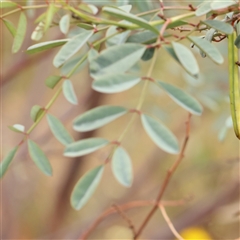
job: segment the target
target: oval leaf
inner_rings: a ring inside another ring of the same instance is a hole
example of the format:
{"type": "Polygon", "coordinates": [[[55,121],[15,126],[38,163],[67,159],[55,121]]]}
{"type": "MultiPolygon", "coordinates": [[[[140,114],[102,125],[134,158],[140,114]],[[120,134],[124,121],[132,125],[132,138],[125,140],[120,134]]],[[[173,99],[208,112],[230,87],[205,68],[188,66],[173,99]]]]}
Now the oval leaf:
{"type": "Polygon", "coordinates": [[[66,99],[71,103],[75,105],[79,104],[78,103],[78,102],[73,86],[71,81],[69,80],[65,80],[63,83],[63,93],[66,99]]]}
{"type": "Polygon", "coordinates": [[[8,29],[10,33],[11,33],[14,38],[15,36],[17,31],[14,25],[13,24],[13,23],[6,19],[2,19],[3,21],[3,22],[8,29]]]}
{"type": "Polygon", "coordinates": [[[49,176],[53,175],[52,174],[52,168],[49,162],[49,161],[44,153],[37,144],[33,141],[29,139],[28,142],[28,150],[30,155],[32,159],[40,170],[45,174],[49,176]]]}
{"type": "Polygon", "coordinates": [[[122,73],[123,74],[111,74],[105,75],[94,80],[92,84],[92,88],[97,91],[99,92],[106,93],[116,93],[121,92],[127,90],[131,88],[137,84],[141,81],[141,78],[135,75],[126,74],[122,73]]]}
{"type": "Polygon", "coordinates": [[[112,158],[112,170],[114,175],[120,184],[121,184],[126,187],[130,187],[132,184],[133,179],[132,166],[131,160],[127,152],[122,147],[118,147],[115,151],[112,158]]]}
{"type": "Polygon", "coordinates": [[[204,24],[221,32],[227,34],[232,34],[234,30],[232,26],[229,24],[222,21],[216,20],[206,20],[202,22],[204,23],[204,24]]]}
{"type": "Polygon", "coordinates": [[[238,4],[238,2],[233,0],[214,0],[213,2],[212,0],[211,7],[213,10],[216,10],[228,7],[233,5],[238,4]]]}
{"type": "Polygon", "coordinates": [[[149,116],[142,114],[141,119],[143,126],[145,130],[149,136],[158,147],[167,152],[172,154],[176,154],[179,153],[179,146],[177,138],[176,138],[171,131],[158,121],[149,116]]]}
{"type": "Polygon", "coordinates": [[[90,110],[79,116],[74,120],[73,126],[74,130],[82,132],[84,132],[96,129],[105,125],[125,114],[129,111],[126,108],[118,106],[101,106],[90,110]]]}
{"type": "Polygon", "coordinates": [[[91,48],[88,53],[88,60],[89,62],[93,60],[92,59],[98,56],[99,55],[98,51],[94,48],[91,48]]]}
{"type": "Polygon", "coordinates": [[[83,176],[77,183],[75,186],[71,195],[71,204],[74,209],[79,210],[84,206],[91,197],[92,196],[100,181],[103,173],[104,167],[105,166],[99,166],[89,171],[85,174],[83,176]]]}
{"type": "Polygon", "coordinates": [[[59,142],[61,142],[63,145],[67,145],[73,142],[74,141],[73,139],[62,123],[60,122],[61,121],[54,116],[49,114],[47,116],[47,120],[50,128],[53,134],[59,142]]]}
{"type": "Polygon", "coordinates": [[[90,72],[91,76],[95,77],[109,73],[121,73],[126,71],[132,67],[137,61],[139,61],[146,49],[146,46],[139,44],[127,43],[125,44],[119,45],[111,47],[101,52],[98,56],[91,60],[90,65],[90,72]]]}
{"type": "Polygon", "coordinates": [[[157,81],[157,84],[164,89],[173,100],[182,107],[191,113],[197,115],[201,115],[203,110],[201,105],[200,105],[198,101],[188,94],[179,88],[170,84],[159,81],[157,81]]]}
{"type": "MultiPolygon", "coordinates": [[[[31,35],[31,39],[34,41],[38,41],[43,37],[44,33],[43,30],[44,32],[44,24],[43,22],[39,22],[39,23],[32,33],[31,35]]],[[[41,44],[40,42],[39,44],[41,44]]],[[[34,44],[33,46],[35,46],[34,44]]]]}
{"type": "Polygon", "coordinates": [[[18,6],[17,3],[11,2],[12,1],[3,0],[5,1],[1,0],[0,3],[0,9],[5,8],[17,7],[18,6]]]}
{"type": "Polygon", "coordinates": [[[25,126],[24,126],[20,124],[14,124],[13,126],[9,126],[8,128],[13,131],[16,132],[23,133],[25,130],[25,126]]]}
{"type": "Polygon", "coordinates": [[[106,146],[109,142],[108,140],[101,138],[88,138],[90,139],[86,139],[82,140],[69,144],[66,148],[64,152],[64,156],[71,157],[77,157],[81,156],[86,155],[106,146]]]}
{"type": "Polygon", "coordinates": [[[197,16],[201,16],[205,14],[206,14],[212,10],[211,5],[211,1],[208,0],[202,3],[198,6],[196,12],[195,10],[195,15],[197,16]]]}
{"type": "Polygon", "coordinates": [[[36,122],[39,118],[44,112],[44,110],[41,106],[37,105],[34,105],[31,109],[30,115],[33,121],[36,122]]]}
{"type": "Polygon", "coordinates": [[[103,12],[105,12],[112,16],[117,17],[123,20],[127,20],[127,21],[135,24],[139,26],[140,27],[147,29],[157,34],[158,35],[159,33],[157,29],[149,24],[147,21],[130,13],[128,13],[125,11],[124,10],[112,7],[103,7],[103,12]]]}
{"type": "Polygon", "coordinates": [[[15,155],[18,149],[18,147],[14,147],[16,148],[13,148],[1,162],[0,165],[0,180],[3,177],[7,170],[15,155]]]}
{"type": "Polygon", "coordinates": [[[30,54],[39,52],[53,48],[64,45],[66,43],[70,40],[68,39],[60,39],[62,40],[57,40],[44,42],[36,44],[35,44],[31,46],[27,49],[27,53],[29,53],[30,54]]]}
{"type": "Polygon", "coordinates": [[[19,20],[17,29],[12,48],[12,52],[14,53],[18,52],[21,47],[26,33],[27,25],[27,19],[25,14],[23,13],[25,12],[21,12],[19,20]]]}
{"type": "Polygon", "coordinates": [[[47,10],[45,19],[44,24],[44,31],[45,31],[49,28],[51,24],[55,13],[57,8],[55,8],[54,4],[50,3],[48,6],[48,9],[47,10]]]}
{"type": "Polygon", "coordinates": [[[53,89],[62,78],[61,76],[51,75],[53,76],[49,76],[45,81],[46,86],[52,89],[53,89]]]}
{"type": "Polygon", "coordinates": [[[59,24],[60,29],[62,33],[67,34],[68,30],[69,30],[70,22],[70,16],[71,15],[67,14],[63,16],[60,21],[59,24]]]}
{"type": "Polygon", "coordinates": [[[216,63],[218,64],[222,64],[224,61],[224,59],[218,50],[215,46],[205,39],[204,39],[197,37],[192,36],[188,37],[191,42],[192,42],[201,50],[211,59],[216,63]]]}
{"type": "Polygon", "coordinates": [[[69,40],[67,44],[64,45],[60,50],[55,57],[53,61],[54,66],[58,68],[59,67],[72,56],[77,52],[78,52],[83,45],[88,41],[93,34],[93,31],[85,31],[81,33],[69,40]]]}
{"type": "Polygon", "coordinates": [[[172,45],[175,53],[178,59],[185,70],[190,74],[194,76],[198,76],[199,70],[199,68],[196,60],[192,52],[185,46],[177,42],[172,42],[172,45]]]}

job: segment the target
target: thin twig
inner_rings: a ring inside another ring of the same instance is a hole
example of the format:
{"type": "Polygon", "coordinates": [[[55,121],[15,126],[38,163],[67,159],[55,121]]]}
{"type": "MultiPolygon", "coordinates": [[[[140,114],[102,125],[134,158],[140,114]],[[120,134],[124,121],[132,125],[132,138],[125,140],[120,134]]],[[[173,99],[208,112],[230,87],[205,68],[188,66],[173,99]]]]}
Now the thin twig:
{"type": "Polygon", "coordinates": [[[156,211],[158,207],[158,204],[162,198],[163,195],[168,185],[173,174],[181,162],[184,156],[184,154],[187,144],[189,137],[190,127],[190,123],[191,115],[189,112],[188,118],[186,124],[186,133],[184,141],[178,158],[177,160],[168,171],[163,183],[163,184],[160,189],[158,196],[156,200],[156,203],[151,210],[147,216],[144,220],[137,233],[134,237],[135,240],[138,238],[156,211]]]}
{"type": "Polygon", "coordinates": [[[130,219],[128,217],[118,205],[114,204],[113,203],[113,208],[115,208],[118,213],[123,219],[125,221],[126,221],[129,227],[133,234],[133,237],[136,233],[135,227],[134,225],[130,219]]]}
{"type": "Polygon", "coordinates": [[[168,225],[170,229],[174,235],[178,240],[184,240],[176,230],[170,219],[167,214],[165,209],[163,205],[160,204],[159,206],[159,210],[160,209],[163,216],[163,217],[168,225]]]}
{"type": "MultiPolygon", "coordinates": [[[[110,215],[116,213],[116,209],[113,208],[113,206],[102,213],[92,224],[81,236],[79,239],[80,240],[84,240],[88,238],[89,236],[104,219],[110,215]]],[[[143,207],[155,205],[156,203],[156,201],[134,201],[119,205],[119,206],[123,212],[124,211],[135,208],[139,207],[143,207]]],[[[183,200],[171,201],[162,201],[158,204],[162,204],[164,206],[177,206],[184,205],[190,199],[181,199],[183,200]]]]}

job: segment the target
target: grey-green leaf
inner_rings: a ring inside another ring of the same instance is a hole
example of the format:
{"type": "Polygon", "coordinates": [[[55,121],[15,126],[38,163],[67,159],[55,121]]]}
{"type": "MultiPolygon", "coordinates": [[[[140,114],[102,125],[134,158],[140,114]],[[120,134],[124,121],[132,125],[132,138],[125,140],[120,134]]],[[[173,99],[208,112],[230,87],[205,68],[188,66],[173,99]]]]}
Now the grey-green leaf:
{"type": "Polygon", "coordinates": [[[61,122],[61,121],[54,116],[49,114],[47,116],[47,120],[50,128],[53,134],[59,142],[63,144],[63,145],[67,145],[73,142],[74,141],[72,137],[61,122]]]}
{"type": "Polygon", "coordinates": [[[132,165],[130,157],[126,151],[122,147],[118,147],[115,151],[112,158],[112,170],[114,175],[120,184],[121,184],[126,187],[130,187],[132,185],[133,177],[132,165]]]}
{"type": "Polygon", "coordinates": [[[203,2],[198,6],[196,12],[195,10],[195,15],[197,16],[201,16],[211,11],[212,10],[211,5],[211,1],[207,0],[203,2]]]}
{"type": "Polygon", "coordinates": [[[92,196],[100,181],[103,173],[104,168],[105,167],[101,165],[89,171],[85,174],[82,177],[77,183],[75,186],[71,195],[71,204],[74,209],[79,210],[84,206],[91,197],[92,196]]]}
{"type": "Polygon", "coordinates": [[[23,13],[25,12],[21,12],[19,20],[17,29],[16,34],[14,38],[12,49],[13,54],[14,53],[18,52],[21,47],[24,40],[25,34],[26,34],[27,24],[27,19],[25,14],[23,13]]]}
{"type": "Polygon", "coordinates": [[[33,141],[29,139],[28,142],[28,150],[30,155],[32,159],[40,170],[45,174],[49,176],[53,175],[52,174],[52,168],[50,164],[48,159],[44,153],[37,144],[33,141]]]}
{"type": "Polygon", "coordinates": [[[228,7],[233,5],[238,4],[238,1],[230,0],[213,0],[211,4],[211,8],[214,10],[216,10],[228,7]]]}
{"type": "Polygon", "coordinates": [[[177,87],[167,83],[159,81],[157,81],[157,84],[166,91],[169,96],[178,104],[185,109],[191,113],[195,115],[201,115],[203,110],[202,107],[197,100],[185,92],[181,89],[177,87]]]}
{"type": "Polygon", "coordinates": [[[13,148],[1,162],[0,165],[0,180],[3,177],[7,170],[15,155],[18,149],[18,146],[17,146],[13,148]]]}
{"type": "Polygon", "coordinates": [[[107,13],[112,16],[120,18],[120,19],[128,21],[137,25],[140,27],[147,29],[157,34],[159,34],[158,30],[154,27],[152,26],[145,20],[130,13],[128,13],[120,9],[119,9],[112,7],[103,7],[103,11],[107,13]]]}
{"type": "Polygon", "coordinates": [[[234,30],[232,26],[229,24],[222,21],[216,20],[206,20],[204,21],[203,22],[203,23],[210,27],[215,29],[223,33],[228,34],[232,34],[234,30]]]}
{"type": "Polygon", "coordinates": [[[88,61],[91,62],[92,60],[93,59],[99,55],[98,51],[94,48],[91,48],[88,53],[88,61]]]}
{"type": "Polygon", "coordinates": [[[94,78],[100,75],[108,74],[109,73],[121,73],[126,71],[131,68],[134,64],[138,62],[141,58],[147,47],[141,44],[126,43],[126,44],[119,45],[111,47],[103,51],[95,58],[91,60],[90,65],[90,73],[94,78]]]}
{"type": "Polygon", "coordinates": [[[212,44],[208,41],[204,39],[198,37],[192,36],[188,36],[189,40],[192,42],[201,50],[211,59],[216,63],[218,64],[222,64],[224,61],[224,59],[218,49],[212,44]]]}
{"type": "Polygon", "coordinates": [[[50,49],[60,46],[61,46],[68,42],[70,40],[68,39],[60,39],[62,40],[57,40],[44,42],[36,44],[35,44],[31,46],[27,49],[27,53],[29,53],[30,54],[39,52],[50,49]]]}
{"type": "Polygon", "coordinates": [[[70,16],[71,15],[67,14],[63,16],[60,21],[59,24],[60,29],[62,33],[67,34],[69,29],[70,23],[70,16]]]}
{"type": "Polygon", "coordinates": [[[158,121],[148,115],[142,114],[141,119],[143,126],[145,130],[149,136],[158,147],[167,152],[171,154],[175,154],[179,153],[179,146],[177,138],[174,135],[168,128],[158,121]]]}
{"type": "Polygon", "coordinates": [[[44,109],[40,106],[38,105],[34,105],[31,109],[30,115],[33,121],[36,122],[39,118],[44,113],[44,109]]]}
{"type": "Polygon", "coordinates": [[[68,101],[73,104],[76,105],[78,104],[78,102],[73,86],[71,81],[69,80],[65,80],[63,83],[63,93],[65,97],[67,100],[68,101]]]}
{"type": "Polygon", "coordinates": [[[55,87],[62,78],[61,76],[51,75],[53,76],[49,76],[45,81],[46,86],[52,89],[55,87]]]}
{"type": "Polygon", "coordinates": [[[17,31],[14,25],[13,24],[13,23],[6,19],[2,19],[3,21],[3,22],[8,29],[10,33],[11,33],[14,38],[15,36],[17,31]]]}
{"type": "Polygon", "coordinates": [[[127,90],[131,88],[137,84],[141,81],[141,79],[138,75],[120,73],[118,74],[108,74],[101,77],[95,79],[92,84],[92,88],[97,91],[99,92],[106,93],[116,93],[121,92],[127,90]]]}
{"type": "Polygon", "coordinates": [[[20,124],[15,124],[12,126],[8,126],[9,129],[15,132],[22,133],[24,133],[25,129],[25,126],[24,126],[20,124]]]}
{"type": "Polygon", "coordinates": [[[109,144],[109,141],[105,139],[101,138],[88,138],[90,139],[86,139],[82,140],[69,144],[66,148],[64,152],[64,156],[71,157],[77,157],[89,154],[93,152],[98,150],[98,149],[102,148],[108,144],[109,144]]]}
{"type": "Polygon", "coordinates": [[[53,61],[54,66],[58,68],[72,56],[77,52],[78,52],[83,45],[88,41],[93,34],[95,32],[91,31],[85,31],[77,35],[70,40],[69,39],[68,43],[63,46],[60,50],[55,57],[53,61]]]}
{"type": "Polygon", "coordinates": [[[101,106],[90,110],[79,116],[74,120],[73,126],[74,130],[82,132],[84,132],[96,129],[105,125],[120,117],[128,112],[129,111],[125,108],[120,106],[101,106]]]}
{"type": "Polygon", "coordinates": [[[240,48],[240,35],[238,35],[234,43],[237,48],[240,48]]]}
{"type": "Polygon", "coordinates": [[[179,61],[184,69],[190,74],[194,76],[198,76],[199,72],[199,68],[196,60],[192,52],[185,46],[177,42],[172,42],[172,45],[175,53],[179,61]]]}

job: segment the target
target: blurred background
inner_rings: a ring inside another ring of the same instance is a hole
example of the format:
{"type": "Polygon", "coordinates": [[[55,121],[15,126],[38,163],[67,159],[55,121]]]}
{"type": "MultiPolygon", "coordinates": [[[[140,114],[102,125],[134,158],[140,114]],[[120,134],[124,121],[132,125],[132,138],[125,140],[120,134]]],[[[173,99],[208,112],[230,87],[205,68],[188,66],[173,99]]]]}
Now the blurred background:
{"type": "MultiPolygon", "coordinates": [[[[167,154],[155,146],[143,129],[138,118],[125,137],[122,144],[132,158],[134,173],[134,181],[132,187],[127,189],[118,184],[111,171],[110,164],[105,170],[102,181],[91,199],[82,210],[76,211],[71,208],[69,199],[72,189],[80,177],[88,170],[104,162],[110,151],[109,147],[83,157],[75,158],[63,157],[64,147],[53,136],[49,129],[45,117],[29,137],[39,144],[50,160],[53,168],[53,177],[47,177],[39,171],[29,156],[25,143],[17,153],[8,171],[1,182],[1,239],[78,239],[95,221],[100,215],[114,204],[124,206],[134,203],[125,212],[137,229],[151,208],[146,202],[154,200],[168,170],[176,160],[177,156],[167,154]],[[136,207],[137,202],[144,206],[136,207]]],[[[206,59],[201,57],[197,49],[193,49],[201,70],[200,79],[193,79],[172,59],[164,49],[159,50],[158,60],[153,73],[153,78],[168,82],[179,86],[198,99],[205,109],[201,117],[192,116],[190,136],[184,159],[174,175],[163,197],[166,202],[166,210],[174,226],[184,239],[237,239],[239,235],[239,142],[231,128],[228,85],[227,40],[217,44],[225,59],[224,64],[219,66],[206,59]]],[[[14,124],[22,124],[28,129],[33,123],[30,117],[30,110],[33,105],[45,106],[56,91],[46,87],[44,81],[49,75],[60,74],[53,66],[52,61],[59,48],[31,55],[26,54],[25,50],[36,42],[31,41],[31,35],[36,26],[34,21],[43,11],[28,12],[28,24],[26,37],[20,52],[14,55],[11,53],[12,37],[1,21],[1,91],[2,113],[1,117],[2,157],[22,140],[22,135],[11,131],[8,127],[14,124]]],[[[130,115],[126,115],[96,131],[85,133],[77,133],[72,128],[72,122],[75,117],[91,108],[104,104],[117,105],[134,108],[138,101],[142,87],[142,83],[127,91],[114,95],[101,94],[91,90],[91,79],[88,73],[88,66],[85,65],[82,70],[71,78],[74,85],[79,102],[78,106],[73,106],[60,96],[49,112],[60,119],[76,140],[98,136],[112,140],[117,139],[130,119],[130,115]]],[[[156,116],[172,130],[182,144],[185,134],[185,125],[188,113],[177,105],[162,91],[153,84],[149,84],[147,97],[143,106],[144,111],[156,116]]],[[[131,239],[132,234],[127,224],[119,214],[114,213],[105,218],[87,238],[92,239],[131,239]]],[[[155,214],[142,234],[142,239],[152,239],[171,240],[175,239],[159,210],[155,214]]],[[[44,35],[40,42],[64,38],[58,27],[54,27],[44,35]]],[[[139,70],[144,77],[148,69],[150,60],[139,64],[139,70]]],[[[7,18],[17,26],[19,12],[7,18]]],[[[176,4],[186,5],[186,1],[176,1],[176,4]]],[[[140,11],[138,7],[137,3],[133,11],[140,11]]],[[[190,48],[189,42],[183,42],[190,48]]]]}

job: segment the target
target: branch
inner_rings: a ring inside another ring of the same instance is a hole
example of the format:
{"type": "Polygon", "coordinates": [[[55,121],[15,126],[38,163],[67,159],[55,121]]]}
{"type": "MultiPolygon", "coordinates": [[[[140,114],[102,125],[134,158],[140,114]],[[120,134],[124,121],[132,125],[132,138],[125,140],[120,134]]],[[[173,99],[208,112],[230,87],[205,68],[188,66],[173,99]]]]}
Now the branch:
{"type": "Polygon", "coordinates": [[[113,205],[113,206],[119,214],[123,219],[123,220],[127,222],[128,225],[133,234],[133,237],[136,233],[135,227],[134,225],[130,219],[128,217],[118,205],[114,204],[113,205]]]}
{"type": "MultiPolygon", "coordinates": [[[[83,240],[87,239],[90,235],[105,218],[117,212],[115,208],[113,207],[111,207],[101,214],[90,226],[80,237],[79,240],[83,240]]],[[[117,206],[122,209],[121,210],[121,211],[125,211],[133,208],[149,206],[154,205],[157,203],[154,201],[133,201],[117,206]]],[[[182,199],[184,200],[172,201],[162,201],[157,205],[170,206],[177,206],[185,204],[188,200],[182,199]]]]}
{"type": "Polygon", "coordinates": [[[168,225],[170,229],[174,235],[178,240],[184,240],[179,234],[174,227],[171,221],[166,212],[164,207],[162,207],[164,206],[160,204],[159,206],[159,210],[160,209],[163,216],[163,217],[168,225]]]}
{"type": "Polygon", "coordinates": [[[156,200],[156,203],[151,210],[147,216],[144,220],[137,233],[134,237],[135,240],[138,238],[156,211],[164,193],[168,185],[173,174],[181,162],[184,156],[184,154],[187,144],[189,137],[190,127],[190,123],[191,115],[189,112],[188,118],[186,124],[186,133],[183,145],[180,152],[179,156],[177,160],[168,171],[163,183],[163,184],[160,189],[158,196],[156,200]]]}

